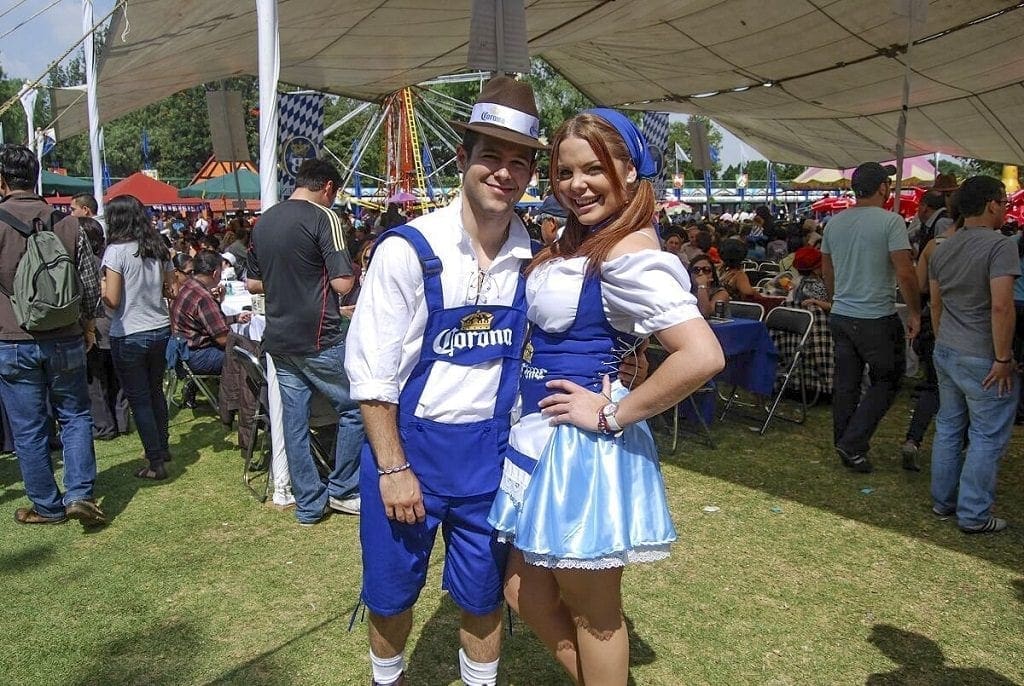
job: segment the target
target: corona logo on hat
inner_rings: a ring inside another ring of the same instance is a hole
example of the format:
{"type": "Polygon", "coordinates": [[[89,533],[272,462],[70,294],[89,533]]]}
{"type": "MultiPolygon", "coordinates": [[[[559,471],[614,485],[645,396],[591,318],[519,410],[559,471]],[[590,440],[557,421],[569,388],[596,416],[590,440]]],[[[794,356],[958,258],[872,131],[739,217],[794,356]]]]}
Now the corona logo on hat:
{"type": "Polygon", "coordinates": [[[540,123],[533,91],[529,84],[504,76],[498,76],[488,81],[484,86],[473,109],[468,123],[451,121],[451,125],[460,130],[469,130],[488,136],[542,150],[548,147],[539,141],[540,123]]]}

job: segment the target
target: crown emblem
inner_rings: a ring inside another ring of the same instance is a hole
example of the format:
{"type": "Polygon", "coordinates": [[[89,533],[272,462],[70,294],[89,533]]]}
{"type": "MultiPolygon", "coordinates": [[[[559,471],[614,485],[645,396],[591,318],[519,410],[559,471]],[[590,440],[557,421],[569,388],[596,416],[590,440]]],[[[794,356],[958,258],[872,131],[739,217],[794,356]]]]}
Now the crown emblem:
{"type": "Polygon", "coordinates": [[[464,331],[489,331],[492,327],[494,315],[487,312],[479,311],[464,317],[460,320],[460,329],[464,331]]]}

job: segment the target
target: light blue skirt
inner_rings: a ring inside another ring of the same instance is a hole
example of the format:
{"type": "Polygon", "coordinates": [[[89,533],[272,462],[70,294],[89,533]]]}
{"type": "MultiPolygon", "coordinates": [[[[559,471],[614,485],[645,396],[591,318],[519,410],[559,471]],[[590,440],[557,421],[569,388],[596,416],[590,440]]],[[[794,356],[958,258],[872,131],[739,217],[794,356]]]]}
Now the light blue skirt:
{"type": "Polygon", "coordinates": [[[677,538],[668,508],[664,485],[657,458],[657,448],[645,422],[629,425],[618,439],[564,424],[556,427],[543,453],[536,461],[510,447],[504,466],[502,482],[488,518],[501,540],[511,542],[523,552],[527,563],[550,568],[604,569],[623,566],[628,563],[655,561],[669,556],[669,544],[677,538]]]}

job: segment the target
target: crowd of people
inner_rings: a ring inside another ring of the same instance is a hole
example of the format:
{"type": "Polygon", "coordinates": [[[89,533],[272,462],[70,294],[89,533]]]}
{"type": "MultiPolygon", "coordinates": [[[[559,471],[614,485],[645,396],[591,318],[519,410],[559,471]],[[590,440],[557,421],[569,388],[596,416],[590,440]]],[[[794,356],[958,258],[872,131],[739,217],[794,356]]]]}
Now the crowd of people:
{"type": "MultiPolygon", "coordinates": [[[[456,151],[462,191],[445,207],[419,217],[395,207],[358,219],[332,209],[342,184],[338,171],[325,160],[309,160],[300,167],[293,194],[251,223],[241,215],[223,228],[206,215],[151,215],[135,197],[119,196],[106,203],[105,229],[94,218],[97,202],[87,194],[74,198],[72,217],[57,217],[33,191],[39,163],[28,149],[6,144],[0,157],[0,394],[30,504],[14,513],[20,524],[107,523],[97,496],[94,442],[127,433],[129,415],[144,447],[138,479],[164,480],[172,458],[163,384],[169,350],[186,355],[193,373],[216,376],[223,369],[231,326],[249,322],[253,313],[224,314],[225,282],[265,299],[260,350],[274,374],[286,464],[275,464],[273,504],[292,510],[299,525],[316,526],[333,512],[358,516],[373,684],[405,683],[405,647],[438,530],[445,540],[443,585],[461,611],[458,662],[464,684],[496,683],[503,601],[517,611],[575,683],[625,684],[630,650],[622,608],[622,568],[665,558],[676,536],[648,420],[674,407],[722,370],[726,361],[709,322],[733,301],[811,308],[832,349],[833,443],[839,462],[854,473],[872,471],[872,436],[897,395],[905,372],[906,339],[911,338],[925,374],[901,454],[904,469],[918,470],[922,441],[933,416],[932,509],[970,533],[994,533],[1007,525],[992,513],[999,460],[1006,450],[1020,399],[1021,324],[1023,250],[1001,234],[1007,192],[991,177],[937,178],[910,230],[900,216],[883,209],[895,170],[869,161],[852,174],[857,205],[828,219],[789,221],[761,205],[749,215],[674,220],[658,212],[653,180],[661,171],[638,127],[618,111],[592,108],[567,119],[546,144],[539,139],[535,95],[526,83],[499,76],[484,85],[456,151]],[[73,319],[45,329],[23,321],[17,271],[48,223],[76,284],[73,319]],[[333,466],[322,477],[310,447],[310,408],[314,396],[325,397],[338,417],[333,466]],[[515,210],[544,152],[550,152],[550,194],[535,213],[515,210]],[[48,450],[56,437],[63,445],[64,492],[56,484],[48,450]],[[652,373],[643,350],[652,335],[667,353],[652,373]]],[[[185,387],[183,403],[195,404],[195,388],[185,387]]]]}

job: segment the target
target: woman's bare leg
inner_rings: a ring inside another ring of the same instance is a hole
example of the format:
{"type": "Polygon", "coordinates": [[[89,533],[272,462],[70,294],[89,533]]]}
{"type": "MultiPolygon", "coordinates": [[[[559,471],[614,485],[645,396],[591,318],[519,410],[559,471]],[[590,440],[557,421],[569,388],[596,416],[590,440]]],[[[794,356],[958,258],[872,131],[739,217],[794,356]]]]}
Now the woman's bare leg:
{"type": "Polygon", "coordinates": [[[628,634],[622,613],[621,588],[622,567],[604,570],[578,570],[574,569],[554,570],[554,575],[561,592],[561,597],[569,609],[576,627],[577,646],[581,680],[589,686],[623,686],[627,683],[629,671],[629,651],[628,634]]]}
{"type": "Polygon", "coordinates": [[[522,618],[555,657],[576,683],[582,683],[579,675],[578,652],[576,644],[576,627],[568,608],[563,602],[552,570],[527,564],[519,550],[513,548],[508,560],[504,591],[506,601],[522,618]]]}

